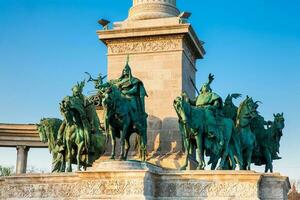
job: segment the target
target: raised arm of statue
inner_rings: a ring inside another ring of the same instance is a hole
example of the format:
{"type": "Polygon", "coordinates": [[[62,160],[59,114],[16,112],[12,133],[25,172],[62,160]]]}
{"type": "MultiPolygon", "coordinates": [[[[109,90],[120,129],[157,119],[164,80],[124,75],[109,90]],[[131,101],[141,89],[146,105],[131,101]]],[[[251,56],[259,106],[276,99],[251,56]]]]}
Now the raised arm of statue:
{"type": "Polygon", "coordinates": [[[214,75],[210,73],[208,77],[208,84],[211,84],[212,83],[214,79],[214,75]]]}

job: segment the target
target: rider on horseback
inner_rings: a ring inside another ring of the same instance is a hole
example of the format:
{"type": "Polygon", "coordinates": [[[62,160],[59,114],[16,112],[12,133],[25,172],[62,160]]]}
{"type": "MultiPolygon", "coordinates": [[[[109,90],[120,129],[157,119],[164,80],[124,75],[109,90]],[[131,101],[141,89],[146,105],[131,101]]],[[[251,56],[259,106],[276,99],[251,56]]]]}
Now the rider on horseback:
{"type": "Polygon", "coordinates": [[[129,59],[127,57],[127,61],[125,66],[122,72],[122,74],[120,78],[112,81],[111,82],[118,87],[122,94],[124,96],[130,100],[130,105],[131,109],[130,110],[130,116],[134,119],[137,117],[141,117],[145,115],[147,115],[145,111],[145,96],[148,96],[143,84],[138,78],[133,77],[131,70],[131,69],[128,63],[129,59]]]}
{"type": "Polygon", "coordinates": [[[222,115],[222,98],[217,94],[213,92],[210,86],[210,85],[214,79],[214,75],[210,74],[209,73],[208,82],[204,84],[201,88],[200,93],[196,99],[195,103],[196,107],[198,107],[205,108],[206,122],[207,126],[207,130],[209,137],[215,137],[220,145],[222,146],[224,144],[224,140],[222,132],[218,124],[218,118],[224,117],[222,115]]]}

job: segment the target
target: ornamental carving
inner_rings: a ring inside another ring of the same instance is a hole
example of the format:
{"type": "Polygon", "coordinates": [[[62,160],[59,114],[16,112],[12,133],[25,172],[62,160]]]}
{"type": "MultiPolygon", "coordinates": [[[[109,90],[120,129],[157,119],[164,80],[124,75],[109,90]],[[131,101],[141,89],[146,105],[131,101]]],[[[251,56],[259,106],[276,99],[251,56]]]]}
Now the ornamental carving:
{"type": "Polygon", "coordinates": [[[132,40],[121,40],[107,41],[108,47],[108,53],[109,55],[114,54],[125,54],[132,53],[159,52],[177,50],[182,50],[181,41],[182,40],[176,37],[163,37],[161,38],[155,39],[151,38],[147,38],[132,40]]]}
{"type": "Polygon", "coordinates": [[[256,184],[237,182],[239,183],[226,182],[220,183],[216,182],[204,181],[179,181],[177,182],[169,182],[159,183],[156,188],[161,197],[175,197],[173,196],[189,197],[216,198],[224,198],[229,197],[238,199],[242,199],[246,198],[251,199],[257,199],[258,189],[256,184]]]}
{"type": "Polygon", "coordinates": [[[42,198],[72,198],[76,199],[82,197],[90,197],[101,196],[105,194],[110,196],[127,195],[139,195],[144,194],[144,179],[112,179],[110,180],[102,179],[100,180],[94,180],[78,182],[70,183],[49,183],[51,182],[45,184],[41,183],[35,184],[12,184],[4,185],[0,189],[0,199],[13,198],[39,199],[42,198]]]}
{"type": "MultiPolygon", "coordinates": [[[[278,181],[278,179],[273,180],[271,185],[267,185],[263,186],[257,182],[239,181],[232,180],[222,181],[222,174],[215,180],[204,180],[196,178],[187,179],[183,178],[180,174],[174,175],[170,178],[167,176],[156,174],[154,179],[153,175],[142,177],[121,178],[116,177],[98,178],[87,180],[76,179],[78,178],[65,176],[64,180],[69,182],[59,182],[47,181],[47,177],[43,177],[39,181],[29,176],[27,180],[17,181],[14,183],[13,179],[0,184],[0,199],[67,199],[71,200],[84,199],[98,199],[104,196],[110,197],[112,199],[123,197],[128,199],[133,196],[141,198],[147,196],[151,198],[154,194],[156,198],[163,199],[181,199],[179,198],[200,199],[208,198],[211,199],[238,199],[259,200],[258,194],[264,199],[280,199],[285,196],[287,192],[283,186],[286,180],[278,181]],[[68,181],[74,178],[73,182],[68,181]],[[263,189],[268,186],[268,190],[263,189]],[[155,181],[159,176],[160,178],[155,181]]],[[[234,180],[235,175],[232,175],[234,180]]]]}

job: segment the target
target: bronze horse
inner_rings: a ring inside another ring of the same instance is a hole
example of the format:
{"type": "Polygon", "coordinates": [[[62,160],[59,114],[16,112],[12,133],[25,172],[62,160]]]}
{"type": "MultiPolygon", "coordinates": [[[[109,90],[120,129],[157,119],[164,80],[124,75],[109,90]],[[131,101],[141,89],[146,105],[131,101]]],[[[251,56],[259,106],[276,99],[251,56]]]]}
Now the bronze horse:
{"type": "Polygon", "coordinates": [[[191,105],[185,99],[183,96],[175,98],[173,105],[178,116],[179,120],[179,125],[181,134],[182,134],[184,145],[186,159],[185,160],[185,164],[180,169],[185,170],[188,164],[188,158],[190,154],[193,147],[196,147],[196,157],[198,164],[197,169],[202,170],[205,168],[204,151],[206,151],[208,155],[213,156],[217,160],[221,159],[219,166],[219,169],[223,169],[229,152],[229,143],[233,134],[235,130],[234,124],[232,120],[228,118],[224,118],[220,119],[220,129],[224,137],[224,144],[222,147],[213,144],[217,142],[212,138],[208,138],[206,126],[205,121],[205,110],[202,108],[198,108],[191,105]],[[193,146],[194,143],[197,144],[193,146]],[[193,143],[193,139],[195,142],[193,143]]]}
{"type": "Polygon", "coordinates": [[[112,144],[112,150],[111,159],[115,159],[116,138],[120,138],[121,150],[120,160],[127,160],[128,154],[130,147],[130,137],[133,133],[137,133],[139,136],[139,149],[142,161],[146,160],[147,129],[147,114],[139,117],[130,114],[131,110],[130,100],[123,96],[119,90],[114,84],[107,83],[102,85],[102,89],[103,97],[102,104],[104,108],[105,114],[105,128],[106,132],[110,135],[112,144]]]}

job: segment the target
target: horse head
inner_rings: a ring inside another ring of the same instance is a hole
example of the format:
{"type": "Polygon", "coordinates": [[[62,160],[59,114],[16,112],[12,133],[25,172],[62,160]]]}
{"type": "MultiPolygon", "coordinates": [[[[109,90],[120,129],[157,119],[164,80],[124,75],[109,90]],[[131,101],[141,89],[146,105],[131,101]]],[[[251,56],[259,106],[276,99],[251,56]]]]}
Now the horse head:
{"type": "Polygon", "coordinates": [[[188,121],[189,117],[188,118],[190,111],[190,106],[188,102],[186,101],[188,100],[186,95],[185,94],[181,94],[183,95],[176,98],[175,99],[173,103],[173,106],[177,114],[180,121],[184,122],[188,121]]]}
{"type": "Polygon", "coordinates": [[[274,118],[274,122],[273,124],[277,130],[282,131],[285,126],[285,120],[283,114],[284,113],[276,113],[278,114],[273,114],[274,118]]]}
{"type": "Polygon", "coordinates": [[[39,124],[36,124],[38,133],[39,133],[40,140],[44,143],[48,142],[48,137],[46,129],[47,119],[43,118],[41,119],[39,124]]]}
{"type": "Polygon", "coordinates": [[[57,140],[57,136],[59,131],[59,129],[62,123],[62,120],[55,118],[45,118],[41,119],[39,124],[37,124],[37,128],[40,138],[43,143],[48,143],[48,147],[50,151],[51,152],[54,148],[56,144],[57,140]]]}
{"type": "Polygon", "coordinates": [[[102,89],[102,104],[104,108],[104,109],[108,110],[108,108],[112,109],[114,106],[114,100],[113,87],[111,86],[107,87],[102,89]]]}
{"type": "Polygon", "coordinates": [[[232,105],[233,104],[232,100],[232,96],[229,94],[226,98],[224,102],[225,107],[227,105],[232,105]]]}
{"type": "Polygon", "coordinates": [[[258,114],[257,110],[258,106],[257,102],[254,102],[252,98],[247,96],[245,100],[241,103],[238,109],[237,120],[237,126],[240,127],[244,127],[249,125],[252,119],[258,116],[258,114]]]}
{"type": "Polygon", "coordinates": [[[62,115],[68,124],[73,124],[73,119],[74,121],[73,117],[74,117],[72,112],[71,111],[71,98],[72,97],[68,96],[64,98],[60,104],[60,111],[62,115]]]}
{"type": "Polygon", "coordinates": [[[121,102],[125,103],[124,102],[122,99],[120,90],[113,84],[110,84],[103,88],[103,92],[102,105],[105,107],[103,108],[111,111],[115,111],[117,108],[118,110],[117,106],[120,102],[123,103],[121,102]]]}
{"type": "Polygon", "coordinates": [[[228,95],[225,100],[224,103],[225,106],[230,106],[235,105],[233,103],[233,99],[236,99],[241,97],[242,95],[238,93],[234,93],[232,94],[228,94],[228,95]]]}
{"type": "Polygon", "coordinates": [[[181,120],[183,120],[182,117],[183,119],[182,115],[183,117],[182,104],[182,98],[180,97],[176,97],[173,102],[173,106],[178,116],[179,120],[183,121],[181,120]]]}

